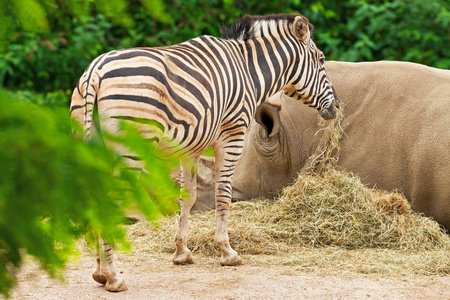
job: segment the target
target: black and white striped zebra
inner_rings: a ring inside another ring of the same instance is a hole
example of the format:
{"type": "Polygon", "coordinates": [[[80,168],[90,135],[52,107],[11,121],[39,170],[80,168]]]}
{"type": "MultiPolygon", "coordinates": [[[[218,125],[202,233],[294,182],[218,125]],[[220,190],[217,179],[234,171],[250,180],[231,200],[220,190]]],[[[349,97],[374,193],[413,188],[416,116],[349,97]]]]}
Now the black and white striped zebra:
{"type": "Polygon", "coordinates": [[[201,36],[173,46],[154,48],[139,48],[113,51],[100,56],[93,61],[81,78],[73,94],[70,113],[74,119],[83,124],[85,137],[89,138],[93,124],[93,106],[97,103],[101,130],[118,131],[119,119],[138,123],[144,137],[157,144],[171,156],[181,160],[182,184],[190,192],[191,198],[181,202],[181,212],[179,228],[175,238],[176,250],[173,261],[177,264],[193,263],[187,244],[187,223],[189,212],[196,199],[195,167],[187,168],[184,162],[186,158],[193,159],[195,166],[201,153],[212,146],[215,154],[216,202],[216,221],[215,242],[222,252],[221,265],[238,265],[241,261],[239,255],[231,248],[228,237],[227,224],[232,187],[232,176],[243,147],[244,133],[254,115],[257,106],[274,93],[283,90],[290,96],[318,109],[324,118],[334,118],[335,112],[332,102],[335,98],[331,83],[326,74],[323,54],[312,41],[312,26],[304,16],[297,14],[285,14],[265,16],[245,16],[228,28],[222,30],[223,39],[210,36],[201,36]]]}

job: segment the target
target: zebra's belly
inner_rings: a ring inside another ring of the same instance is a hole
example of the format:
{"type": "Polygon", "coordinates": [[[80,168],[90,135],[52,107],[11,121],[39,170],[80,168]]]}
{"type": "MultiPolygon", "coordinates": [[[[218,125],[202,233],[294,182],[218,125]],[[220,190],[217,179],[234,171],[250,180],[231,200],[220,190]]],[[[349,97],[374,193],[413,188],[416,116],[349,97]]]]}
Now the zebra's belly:
{"type": "MultiPolygon", "coordinates": [[[[218,132],[209,131],[210,128],[205,129],[200,126],[198,127],[191,127],[187,129],[179,125],[175,125],[169,129],[160,136],[154,133],[153,137],[157,137],[158,141],[157,142],[158,147],[162,150],[164,156],[172,158],[182,159],[187,157],[198,156],[208,149],[217,138],[218,132]]],[[[144,137],[148,138],[149,136],[144,137]]]]}

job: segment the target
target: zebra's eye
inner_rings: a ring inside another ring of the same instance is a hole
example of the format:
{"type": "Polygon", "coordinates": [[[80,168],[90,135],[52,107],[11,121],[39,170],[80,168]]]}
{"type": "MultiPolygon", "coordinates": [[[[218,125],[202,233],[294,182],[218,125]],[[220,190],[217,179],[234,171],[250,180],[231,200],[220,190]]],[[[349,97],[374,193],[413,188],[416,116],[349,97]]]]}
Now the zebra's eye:
{"type": "Polygon", "coordinates": [[[320,63],[323,64],[325,63],[325,57],[320,57],[322,58],[319,58],[320,63]]]}

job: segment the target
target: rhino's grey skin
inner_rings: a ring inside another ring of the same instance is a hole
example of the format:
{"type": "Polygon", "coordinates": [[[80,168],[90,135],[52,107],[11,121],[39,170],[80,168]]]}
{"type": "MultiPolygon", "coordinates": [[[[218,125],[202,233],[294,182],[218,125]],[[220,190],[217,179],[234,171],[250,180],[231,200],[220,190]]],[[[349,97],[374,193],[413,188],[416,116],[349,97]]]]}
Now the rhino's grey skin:
{"type": "MultiPolygon", "coordinates": [[[[410,202],[414,210],[432,217],[446,228],[450,229],[450,71],[436,69],[417,64],[402,62],[372,62],[358,63],[336,62],[326,62],[326,68],[343,108],[345,133],[340,142],[340,158],[337,165],[341,168],[353,172],[360,176],[363,183],[390,191],[397,189],[403,193],[410,202]]],[[[233,199],[238,200],[246,200],[259,197],[275,197],[282,188],[292,183],[299,173],[305,172],[308,159],[325,137],[319,126],[320,117],[313,111],[294,101],[290,101],[283,95],[277,94],[269,101],[273,104],[265,104],[259,108],[255,119],[247,131],[244,149],[241,159],[237,166],[233,180],[233,199]]],[[[200,199],[204,207],[208,202],[208,198],[200,199]]]]}

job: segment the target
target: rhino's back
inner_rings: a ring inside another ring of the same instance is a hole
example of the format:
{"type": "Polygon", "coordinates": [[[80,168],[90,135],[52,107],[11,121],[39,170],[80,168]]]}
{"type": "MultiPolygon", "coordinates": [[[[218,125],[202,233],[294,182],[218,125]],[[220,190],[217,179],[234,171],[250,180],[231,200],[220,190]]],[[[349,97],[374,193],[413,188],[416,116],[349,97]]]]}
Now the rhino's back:
{"type": "Polygon", "coordinates": [[[440,70],[410,63],[388,62],[376,63],[340,63],[332,64],[331,78],[338,94],[342,99],[346,121],[345,135],[341,142],[340,166],[359,175],[364,183],[388,190],[399,189],[411,202],[413,209],[433,217],[447,228],[450,228],[450,71],[440,70]],[[355,90],[355,79],[351,76],[357,76],[359,68],[364,78],[359,78],[360,86],[355,90]],[[347,65],[351,65],[353,75],[347,74],[347,65]],[[351,79],[353,90],[345,89],[351,79]],[[335,70],[338,66],[340,71],[335,70]]]}

